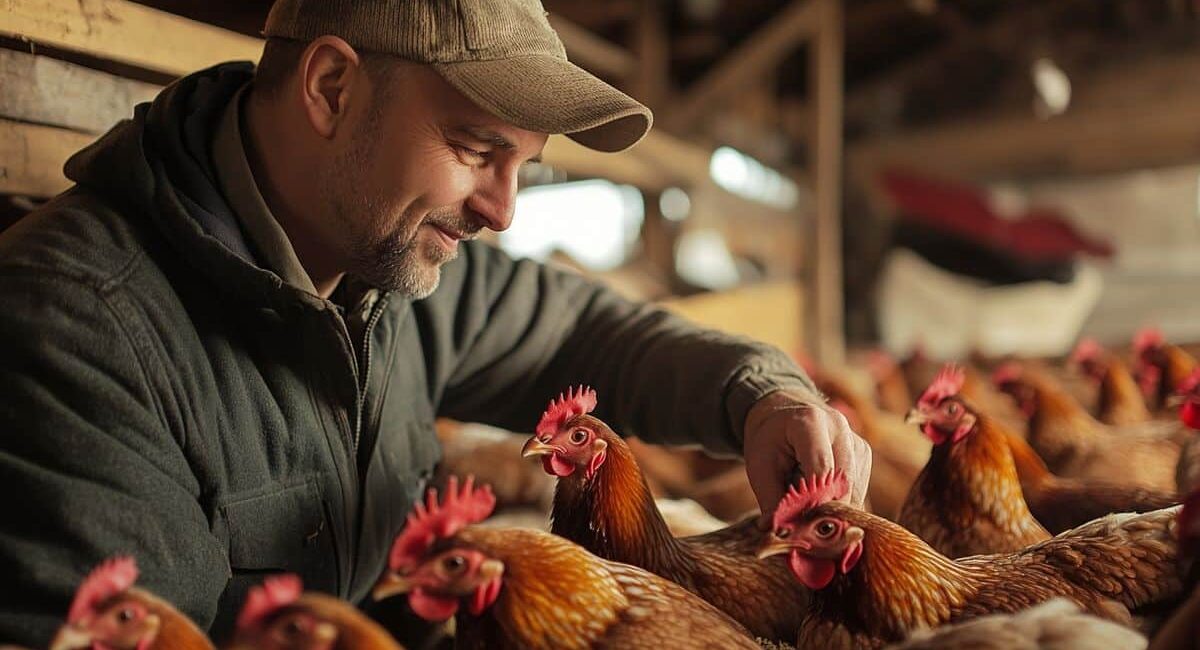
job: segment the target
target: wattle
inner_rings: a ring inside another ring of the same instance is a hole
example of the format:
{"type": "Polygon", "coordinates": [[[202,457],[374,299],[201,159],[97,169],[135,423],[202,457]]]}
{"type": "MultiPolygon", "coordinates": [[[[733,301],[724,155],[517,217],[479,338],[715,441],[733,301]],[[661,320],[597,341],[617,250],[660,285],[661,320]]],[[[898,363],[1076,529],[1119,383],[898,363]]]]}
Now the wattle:
{"type": "Polygon", "coordinates": [[[948,440],[948,436],[938,430],[931,422],[923,425],[922,428],[923,433],[929,438],[934,445],[940,445],[944,443],[948,440]]]}
{"type": "Polygon", "coordinates": [[[829,585],[836,573],[836,566],[833,560],[813,558],[804,555],[794,549],[789,556],[789,567],[800,582],[812,590],[820,590],[829,585]]]}
{"type": "Polygon", "coordinates": [[[428,621],[443,621],[453,617],[459,607],[457,599],[431,595],[420,588],[416,588],[410,593],[409,600],[410,606],[417,615],[428,621]]]}
{"type": "Polygon", "coordinates": [[[1182,405],[1180,412],[1180,417],[1184,424],[1194,429],[1200,429],[1200,404],[1195,401],[1189,400],[1182,405]]]}
{"type": "Polygon", "coordinates": [[[557,453],[553,453],[548,456],[543,458],[543,463],[544,471],[557,477],[563,477],[570,476],[576,469],[574,464],[564,459],[557,453]]]}

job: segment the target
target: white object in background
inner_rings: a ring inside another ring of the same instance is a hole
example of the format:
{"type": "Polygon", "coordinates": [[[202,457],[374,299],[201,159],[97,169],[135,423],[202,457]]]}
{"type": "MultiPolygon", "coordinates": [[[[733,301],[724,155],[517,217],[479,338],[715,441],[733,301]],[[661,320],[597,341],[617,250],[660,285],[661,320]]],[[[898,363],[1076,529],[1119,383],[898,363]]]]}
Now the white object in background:
{"type": "Polygon", "coordinates": [[[990,357],[1011,354],[1056,356],[1069,353],[1084,323],[1097,304],[1103,288],[1102,276],[1095,266],[1077,262],[1074,281],[1066,284],[1042,281],[1003,286],[989,286],[977,280],[953,274],[931,264],[918,255],[906,249],[895,249],[885,262],[878,289],[877,302],[882,342],[885,348],[901,356],[919,344],[934,359],[962,359],[974,349],[990,357]]]}
{"type": "Polygon", "coordinates": [[[608,271],[624,263],[638,237],[644,217],[644,206],[640,192],[632,186],[615,184],[604,180],[587,180],[574,182],[537,186],[523,189],[517,195],[514,219],[510,228],[499,234],[499,245],[511,255],[545,261],[558,249],[587,268],[596,271],[608,271]]]}
{"type": "Polygon", "coordinates": [[[680,277],[691,284],[711,290],[731,289],[739,284],[740,280],[736,262],[722,234],[717,230],[705,228],[694,228],[683,233],[676,244],[675,267],[680,277]]]}

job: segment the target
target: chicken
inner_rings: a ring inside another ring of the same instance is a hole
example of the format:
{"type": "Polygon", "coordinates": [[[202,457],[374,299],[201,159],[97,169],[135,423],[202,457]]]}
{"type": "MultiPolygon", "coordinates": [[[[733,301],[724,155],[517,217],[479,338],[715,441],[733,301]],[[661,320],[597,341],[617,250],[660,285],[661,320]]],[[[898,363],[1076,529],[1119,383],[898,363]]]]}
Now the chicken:
{"type": "Polygon", "coordinates": [[[1113,425],[1128,425],[1141,423],[1152,419],[1144,398],[1129,368],[1121,358],[1108,352],[1093,339],[1082,339],[1075,348],[1070,358],[1070,364],[1098,386],[1096,416],[1102,422],[1113,425]]]}
{"type": "Polygon", "coordinates": [[[1175,489],[1175,471],[1180,452],[1180,444],[1177,439],[1180,427],[1177,423],[1155,422],[1117,428],[1099,423],[1051,377],[1039,369],[1010,362],[998,367],[992,377],[999,388],[1013,397],[1029,418],[1028,441],[1054,473],[1070,477],[1105,478],[1135,485],[1169,491],[1175,489]]]}
{"type": "Polygon", "coordinates": [[[602,558],[634,565],[682,586],[743,624],[754,636],[772,640],[790,640],[796,635],[795,625],[808,601],[808,593],[793,581],[784,561],[760,562],[754,555],[767,534],[758,529],[756,514],[712,533],[677,539],[668,530],[627,444],[607,424],[588,414],[596,407],[596,392],[580,387],[552,401],[525,447],[525,455],[541,457],[545,471],[559,478],[552,513],[552,532],[578,544],[602,558]]]}
{"type": "Polygon", "coordinates": [[[1134,369],[1135,376],[1151,411],[1162,411],[1167,409],[1170,398],[1179,391],[1180,386],[1197,367],[1196,359],[1182,348],[1166,343],[1161,331],[1154,328],[1144,328],[1136,333],[1133,340],[1133,349],[1135,358],[1134,369]]]}
{"type": "MultiPolygon", "coordinates": [[[[1180,494],[1190,494],[1200,489],[1200,435],[1194,434],[1184,443],[1176,470],[1176,485],[1180,494]]],[[[1200,367],[1179,385],[1179,393],[1177,397],[1181,402],[1179,409],[1179,419],[1185,426],[1194,431],[1200,430],[1200,367]]]]}
{"type": "Polygon", "coordinates": [[[1024,439],[1010,434],[1008,442],[1028,507],[1036,519],[1052,533],[1056,534],[1112,513],[1136,512],[1140,513],[1165,508],[1180,502],[1176,493],[1120,483],[1106,479],[1088,479],[1060,477],[1051,473],[1043,461],[1024,439]]]}
{"type": "Polygon", "coordinates": [[[1175,528],[1177,507],[1138,515],[1111,515],[1012,554],[974,556],[957,560],[948,560],[906,529],[837,500],[848,495],[849,485],[844,473],[839,471],[807,479],[789,491],[774,515],[774,532],[759,554],[763,557],[786,553],[796,578],[814,591],[812,607],[801,623],[798,648],[877,648],[906,639],[914,630],[959,622],[989,614],[1016,612],[1057,597],[1066,597],[1089,613],[1127,625],[1132,614],[1179,598],[1183,583],[1175,567],[1178,551],[1175,528]]]}
{"type": "Polygon", "coordinates": [[[1026,504],[1008,442],[1008,435],[959,395],[966,377],[961,369],[947,364],[922,395],[910,418],[934,444],[932,455],[910,491],[901,511],[899,523],[923,539],[941,554],[954,558],[971,555],[1013,552],[1050,538],[1049,532],[1034,518],[1026,504]]]}
{"type": "Polygon", "coordinates": [[[350,604],[328,595],[303,592],[301,579],[293,573],[266,578],[263,585],[252,588],[239,615],[233,641],[228,650],[404,650],[401,646],[380,626],[350,604]]]}
{"type": "Polygon", "coordinates": [[[439,621],[456,616],[456,647],[523,650],[626,648],[757,648],[740,624],[677,585],[638,568],[597,558],[568,540],[539,531],[474,527],[491,513],[496,501],[487,487],[476,491],[469,477],[460,489],[453,476],[441,505],[432,489],[425,503],[418,505],[392,547],[387,570],[373,590],[377,599],[405,593],[414,612],[426,620],[439,621]]]}
{"type": "Polygon", "coordinates": [[[981,617],[959,624],[946,626],[933,630],[919,630],[905,643],[888,647],[892,650],[1142,650],[1147,647],[1147,640],[1141,634],[1112,622],[1081,612],[1078,606],[1065,599],[1057,598],[1026,610],[1012,614],[995,614],[981,617]]]}
{"type": "Polygon", "coordinates": [[[876,398],[879,407],[886,411],[899,416],[903,416],[911,406],[913,402],[912,396],[901,368],[890,354],[882,350],[874,350],[869,354],[866,364],[869,372],[875,384],[876,398]]]}
{"type": "Polygon", "coordinates": [[[215,647],[197,626],[171,604],[148,592],[134,586],[139,572],[132,557],[116,557],[103,562],[88,575],[78,588],[68,613],[66,623],[57,633],[50,645],[51,650],[210,650],[215,647]]]}
{"type": "Polygon", "coordinates": [[[830,398],[831,404],[837,406],[847,417],[848,421],[858,423],[853,428],[872,447],[872,469],[868,491],[868,498],[873,512],[894,520],[898,516],[906,495],[929,458],[931,446],[927,441],[914,434],[912,428],[899,417],[887,412],[882,412],[841,378],[827,372],[814,372],[812,376],[819,389],[830,398]]]}
{"type": "Polygon", "coordinates": [[[1180,570],[1191,593],[1190,598],[1183,602],[1157,632],[1150,646],[1150,650],[1200,650],[1200,491],[1195,491],[1187,498],[1179,516],[1180,553],[1181,557],[1180,570]]]}

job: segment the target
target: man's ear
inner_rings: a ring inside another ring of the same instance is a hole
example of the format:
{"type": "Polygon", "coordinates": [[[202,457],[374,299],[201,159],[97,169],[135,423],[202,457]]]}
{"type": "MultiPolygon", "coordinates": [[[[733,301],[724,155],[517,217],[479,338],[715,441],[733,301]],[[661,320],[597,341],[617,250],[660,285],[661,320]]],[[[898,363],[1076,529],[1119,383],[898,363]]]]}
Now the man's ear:
{"type": "Polygon", "coordinates": [[[360,77],[361,61],[357,52],[347,42],[336,36],[326,35],[313,40],[306,48],[301,58],[300,72],[301,92],[306,115],[315,132],[325,139],[333,138],[340,124],[345,120],[348,110],[348,101],[360,77]]]}

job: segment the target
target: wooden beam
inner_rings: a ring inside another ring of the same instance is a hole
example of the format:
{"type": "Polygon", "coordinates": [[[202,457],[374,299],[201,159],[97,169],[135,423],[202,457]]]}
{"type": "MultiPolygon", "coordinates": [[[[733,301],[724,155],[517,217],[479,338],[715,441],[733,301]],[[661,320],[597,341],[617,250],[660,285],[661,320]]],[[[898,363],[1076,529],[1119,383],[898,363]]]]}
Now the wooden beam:
{"type": "Polygon", "coordinates": [[[768,19],[767,24],[743,42],[699,80],[695,82],[663,121],[677,132],[686,132],[703,116],[747,86],[761,79],[762,75],[802,44],[817,31],[819,0],[793,0],[778,15],[768,19]]]}
{"type": "Polygon", "coordinates": [[[810,58],[809,95],[815,104],[816,128],[811,159],[814,168],[816,221],[815,244],[815,326],[813,353],[822,364],[832,367],[843,365],[845,359],[844,306],[841,211],[842,185],[844,62],[843,17],[841,0],[814,0],[819,13],[820,26],[813,54],[810,58]]]}
{"type": "Polygon", "coordinates": [[[174,75],[182,75],[228,60],[258,60],[262,49],[261,40],[190,20],[125,0],[0,0],[0,35],[70,50],[174,75]]]}
{"type": "Polygon", "coordinates": [[[951,125],[855,143],[848,154],[857,180],[871,182],[878,171],[889,166],[899,166],[962,179],[979,180],[1110,173],[1200,161],[1200,122],[1197,118],[1195,101],[1160,104],[1151,110],[1144,106],[1128,106],[1066,114],[1046,121],[1029,116],[968,120],[951,125]]]}
{"type": "Polygon", "coordinates": [[[637,58],[627,50],[558,15],[552,13],[549,17],[550,22],[562,41],[571,60],[577,64],[598,75],[619,79],[627,79],[636,73],[638,66],[637,58]]]}
{"type": "Polygon", "coordinates": [[[97,134],[105,131],[118,121],[131,116],[133,107],[138,103],[151,100],[162,89],[158,86],[122,78],[113,75],[46,57],[0,49],[0,87],[6,90],[0,94],[0,117],[97,134]]]}
{"type": "MultiPolygon", "coordinates": [[[[549,139],[543,153],[544,162],[576,176],[597,177],[609,179],[615,182],[633,184],[645,189],[658,190],[669,186],[676,182],[675,177],[667,174],[647,160],[629,151],[611,154],[592,151],[564,136],[556,135],[549,139]]],[[[643,142],[657,135],[651,132],[643,142]]]]}
{"type": "Polygon", "coordinates": [[[0,119],[0,193],[42,197],[54,196],[71,185],[62,173],[62,165],[70,155],[92,142],[94,137],[69,130],[0,119]]]}

